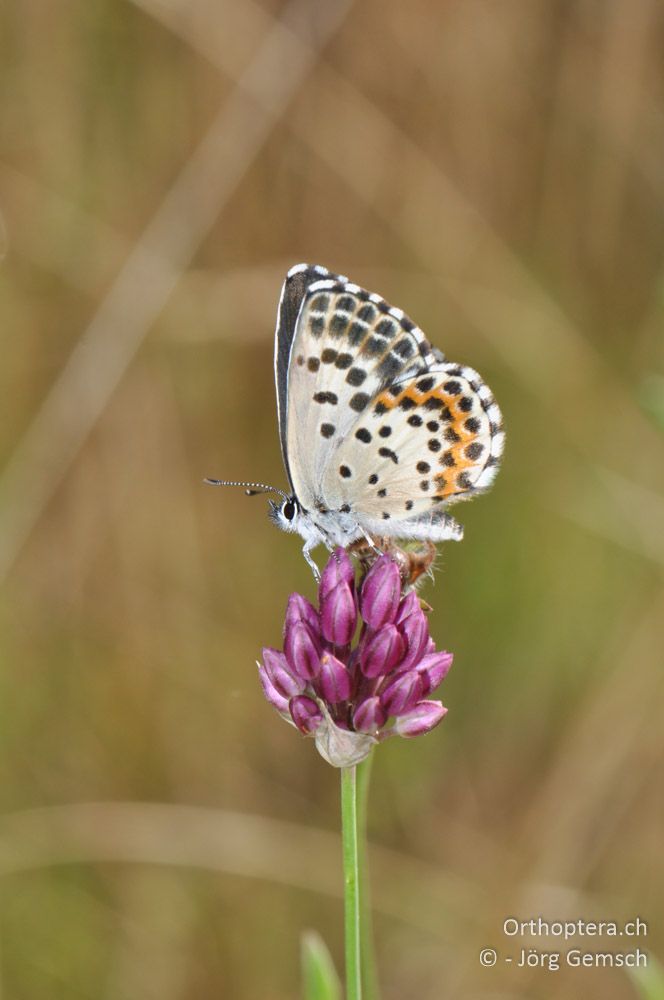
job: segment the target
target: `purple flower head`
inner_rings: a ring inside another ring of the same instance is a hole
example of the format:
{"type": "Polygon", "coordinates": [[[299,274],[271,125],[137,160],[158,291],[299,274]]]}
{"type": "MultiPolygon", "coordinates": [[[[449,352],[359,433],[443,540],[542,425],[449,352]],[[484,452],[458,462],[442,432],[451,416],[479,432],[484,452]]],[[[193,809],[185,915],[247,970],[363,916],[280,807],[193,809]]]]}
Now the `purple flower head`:
{"type": "Polygon", "coordinates": [[[335,550],[320,577],[318,610],[303,595],[291,594],[286,612],[283,651],[265,647],[258,674],[267,700],[305,735],[314,737],[319,752],[334,766],[346,767],[365,759],[374,744],[394,735],[410,738],[427,732],[440,722],[448,710],[439,702],[428,698],[450,670],[453,654],[437,651],[429,632],[428,622],[414,589],[404,594],[398,564],[389,554],[381,555],[357,585],[352,562],[343,549],[335,550]]]}

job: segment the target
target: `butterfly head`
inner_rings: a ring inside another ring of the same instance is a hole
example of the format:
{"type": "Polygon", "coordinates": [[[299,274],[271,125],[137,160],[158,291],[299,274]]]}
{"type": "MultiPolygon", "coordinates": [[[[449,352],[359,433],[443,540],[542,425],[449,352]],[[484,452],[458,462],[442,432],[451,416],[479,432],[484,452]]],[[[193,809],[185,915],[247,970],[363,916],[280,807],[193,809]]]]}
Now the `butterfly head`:
{"type": "Polygon", "coordinates": [[[290,495],[279,488],[260,483],[233,481],[224,481],[208,478],[204,480],[208,485],[244,487],[246,495],[252,496],[267,493],[277,493],[281,499],[277,502],[269,499],[269,518],[283,530],[291,532],[298,530],[298,521],[302,512],[299,504],[294,495],[290,495]]]}
{"type": "Polygon", "coordinates": [[[279,527],[283,530],[289,532],[297,532],[299,527],[299,523],[302,513],[299,503],[294,496],[284,496],[281,502],[269,501],[270,508],[269,515],[270,519],[279,527]]]}

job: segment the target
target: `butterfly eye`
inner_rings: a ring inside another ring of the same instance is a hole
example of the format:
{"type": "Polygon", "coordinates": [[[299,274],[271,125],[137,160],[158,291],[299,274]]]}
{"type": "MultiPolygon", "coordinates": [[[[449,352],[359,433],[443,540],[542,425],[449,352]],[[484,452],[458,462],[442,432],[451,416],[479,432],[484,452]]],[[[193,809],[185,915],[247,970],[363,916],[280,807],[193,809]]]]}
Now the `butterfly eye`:
{"type": "Polygon", "coordinates": [[[285,501],[282,510],[283,514],[287,521],[291,521],[294,519],[296,512],[296,505],[293,499],[289,499],[285,501]]]}

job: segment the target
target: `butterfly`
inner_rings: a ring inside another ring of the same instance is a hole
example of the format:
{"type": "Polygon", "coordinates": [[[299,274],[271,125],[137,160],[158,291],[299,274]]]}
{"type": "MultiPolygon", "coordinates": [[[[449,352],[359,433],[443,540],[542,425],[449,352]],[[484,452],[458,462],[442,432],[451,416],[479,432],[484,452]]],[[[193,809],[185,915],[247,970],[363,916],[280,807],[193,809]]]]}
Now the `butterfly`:
{"type": "Polygon", "coordinates": [[[282,289],[277,316],[274,359],[279,436],[290,493],[263,484],[205,480],[212,484],[245,486],[248,493],[273,492],[281,496],[280,503],[270,501],[272,520],[285,531],[299,533],[304,540],[303,553],[316,578],[320,575],[310,552],[319,544],[344,547],[363,539],[374,548],[381,540],[404,539],[432,542],[463,538],[463,529],[447,511],[449,505],[487,491],[496,476],[504,445],[501,413],[489,388],[472,368],[447,361],[403,311],[388,304],[385,300],[319,265],[298,264],[289,270],[282,289]]]}

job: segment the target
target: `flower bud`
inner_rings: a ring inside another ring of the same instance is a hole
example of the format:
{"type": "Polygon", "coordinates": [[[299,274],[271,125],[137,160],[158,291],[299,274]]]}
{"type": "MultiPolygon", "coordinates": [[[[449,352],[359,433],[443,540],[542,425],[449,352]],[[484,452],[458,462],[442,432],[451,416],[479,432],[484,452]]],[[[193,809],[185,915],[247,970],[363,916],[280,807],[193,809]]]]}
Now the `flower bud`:
{"type": "Polygon", "coordinates": [[[305,735],[310,735],[314,733],[323,720],[323,715],[320,709],[314,700],[306,696],[301,695],[291,699],[288,707],[290,711],[291,718],[298,729],[305,735]]]}
{"type": "Polygon", "coordinates": [[[404,673],[400,673],[385,689],[380,697],[381,703],[385,709],[388,716],[398,716],[409,712],[422,698],[424,683],[417,670],[411,670],[404,673]]]}
{"type": "Polygon", "coordinates": [[[321,695],[327,704],[336,704],[349,699],[351,687],[349,675],[345,666],[339,659],[330,653],[326,652],[322,655],[320,663],[320,673],[318,681],[321,695]]]}
{"type": "Polygon", "coordinates": [[[286,613],[284,627],[284,635],[289,626],[297,622],[304,622],[310,629],[315,638],[319,638],[320,634],[320,627],[319,616],[316,610],[310,602],[303,596],[294,592],[289,598],[286,613]]]}
{"type": "Polygon", "coordinates": [[[353,725],[356,732],[367,733],[375,732],[385,724],[387,717],[385,710],[381,704],[379,698],[374,696],[360,703],[353,715],[353,725]]]}
{"type": "Polygon", "coordinates": [[[399,629],[406,644],[406,653],[399,667],[400,670],[406,670],[415,666],[426,650],[429,638],[428,623],[422,609],[418,606],[412,613],[399,624],[399,629]]]}
{"type": "Polygon", "coordinates": [[[416,610],[421,608],[420,601],[415,590],[410,590],[404,598],[400,602],[395,622],[398,625],[416,610]]]}
{"type": "Polygon", "coordinates": [[[387,674],[394,669],[402,658],[406,648],[403,640],[395,625],[387,624],[377,631],[365,637],[362,642],[360,652],[360,666],[363,674],[370,679],[387,674]]]}
{"type": "Polygon", "coordinates": [[[321,630],[324,637],[327,641],[337,646],[343,646],[349,644],[354,634],[357,622],[357,613],[354,596],[348,583],[342,580],[332,588],[321,601],[321,630]]]}
{"type": "Polygon", "coordinates": [[[289,666],[296,675],[306,681],[313,679],[318,675],[320,663],[319,654],[308,626],[300,621],[291,625],[286,629],[285,640],[285,653],[289,666]]]}
{"type": "Polygon", "coordinates": [[[302,693],[306,685],[302,679],[294,674],[290,668],[284,653],[271,648],[264,648],[262,652],[264,669],[272,685],[282,697],[289,699],[294,696],[302,693]]]}
{"type": "Polygon", "coordinates": [[[416,704],[412,710],[398,718],[395,723],[394,729],[397,734],[405,738],[412,738],[423,734],[431,730],[440,722],[447,712],[447,710],[440,701],[423,700],[416,704]]]}
{"type": "Polygon", "coordinates": [[[389,622],[394,623],[400,599],[401,581],[397,565],[388,555],[384,554],[375,563],[365,578],[362,588],[360,604],[362,617],[372,628],[377,629],[389,622]]]}
{"type": "Polygon", "coordinates": [[[352,562],[344,549],[339,547],[334,550],[322,573],[319,585],[319,601],[321,605],[329,592],[342,582],[346,583],[351,589],[354,585],[354,570],[352,562]]]}
{"type": "Polygon", "coordinates": [[[262,664],[258,664],[259,679],[265,696],[270,704],[283,714],[288,712],[289,706],[288,699],[284,698],[276,689],[269,677],[265,668],[262,664]]]}
{"type": "Polygon", "coordinates": [[[424,685],[423,696],[427,695],[438,687],[448,673],[453,661],[453,654],[445,651],[435,653],[428,653],[421,659],[417,665],[417,670],[421,675],[424,685]]]}

